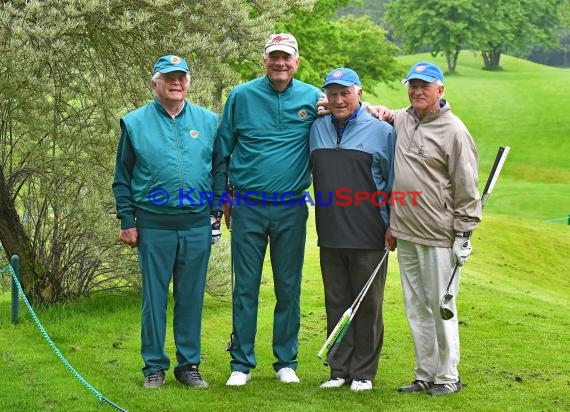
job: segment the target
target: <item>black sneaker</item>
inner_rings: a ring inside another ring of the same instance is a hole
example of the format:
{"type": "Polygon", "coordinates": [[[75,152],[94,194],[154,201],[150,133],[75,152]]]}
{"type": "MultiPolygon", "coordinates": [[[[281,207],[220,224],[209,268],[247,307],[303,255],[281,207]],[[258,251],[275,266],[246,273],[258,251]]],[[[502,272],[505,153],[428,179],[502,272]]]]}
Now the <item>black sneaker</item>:
{"type": "Polygon", "coordinates": [[[184,385],[195,388],[207,388],[208,384],[202,379],[197,367],[193,365],[180,368],[176,368],[174,371],[175,378],[184,385]]]}
{"type": "Polygon", "coordinates": [[[434,396],[444,396],[452,394],[461,390],[462,386],[461,382],[459,380],[454,383],[440,384],[434,384],[433,387],[428,390],[428,394],[434,396]]]}
{"type": "Polygon", "coordinates": [[[151,389],[158,388],[164,386],[165,378],[165,374],[164,370],[158,370],[146,376],[144,382],[143,387],[147,389],[151,389]]]}
{"type": "Polygon", "coordinates": [[[415,380],[412,384],[405,386],[399,388],[399,392],[411,393],[414,392],[420,392],[428,390],[434,386],[434,384],[435,383],[421,380],[415,380]]]}

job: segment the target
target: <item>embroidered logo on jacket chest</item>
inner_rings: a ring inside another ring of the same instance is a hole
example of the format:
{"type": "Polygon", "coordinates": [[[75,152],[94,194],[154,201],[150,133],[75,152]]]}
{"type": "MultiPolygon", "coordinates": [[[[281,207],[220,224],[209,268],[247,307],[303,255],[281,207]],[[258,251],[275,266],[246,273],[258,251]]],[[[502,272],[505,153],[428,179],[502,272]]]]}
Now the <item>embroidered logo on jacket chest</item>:
{"type": "Polygon", "coordinates": [[[196,130],[190,130],[189,135],[192,138],[198,138],[199,136],[199,132],[196,130]]]}

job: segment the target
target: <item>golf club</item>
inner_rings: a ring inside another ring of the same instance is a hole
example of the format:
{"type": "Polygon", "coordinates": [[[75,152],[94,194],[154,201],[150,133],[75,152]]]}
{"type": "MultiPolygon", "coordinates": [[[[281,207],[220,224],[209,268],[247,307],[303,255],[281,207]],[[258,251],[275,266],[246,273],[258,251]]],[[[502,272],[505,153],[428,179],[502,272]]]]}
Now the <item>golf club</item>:
{"type": "Polygon", "coordinates": [[[333,329],[318,353],[317,356],[321,359],[325,358],[324,364],[327,365],[337,351],[339,346],[342,342],[349,328],[351,323],[375,278],[382,265],[386,259],[390,251],[387,248],[382,258],[357,296],[352,304],[343,314],[333,329]]]}
{"type": "MultiPolygon", "coordinates": [[[[483,194],[481,197],[481,203],[483,209],[497,181],[510,150],[509,146],[504,147],[500,146],[498,150],[494,163],[484,189],[483,194]]],[[[445,293],[440,303],[440,314],[443,320],[448,320],[453,318],[454,314],[450,307],[450,303],[454,296],[450,292],[450,288],[459,266],[458,263],[456,263],[445,293]]]]}
{"type": "Polygon", "coordinates": [[[440,304],[440,313],[443,320],[448,320],[454,317],[454,314],[450,307],[450,303],[454,296],[449,292],[450,288],[459,266],[457,263],[455,266],[449,282],[447,286],[446,292],[443,297],[440,304]]]}

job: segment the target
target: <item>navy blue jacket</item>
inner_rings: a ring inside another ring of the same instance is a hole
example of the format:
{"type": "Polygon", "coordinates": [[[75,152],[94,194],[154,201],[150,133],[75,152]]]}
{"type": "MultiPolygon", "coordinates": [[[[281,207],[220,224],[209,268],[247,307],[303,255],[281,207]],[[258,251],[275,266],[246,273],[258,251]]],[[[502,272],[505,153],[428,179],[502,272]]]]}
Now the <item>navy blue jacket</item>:
{"type": "Polygon", "coordinates": [[[338,131],[332,115],[323,116],[313,123],[310,134],[310,146],[316,213],[316,223],[319,247],[370,249],[383,249],[385,229],[389,226],[390,201],[394,172],[394,153],[396,134],[392,126],[371,116],[361,107],[345,126],[342,135],[338,131]]]}

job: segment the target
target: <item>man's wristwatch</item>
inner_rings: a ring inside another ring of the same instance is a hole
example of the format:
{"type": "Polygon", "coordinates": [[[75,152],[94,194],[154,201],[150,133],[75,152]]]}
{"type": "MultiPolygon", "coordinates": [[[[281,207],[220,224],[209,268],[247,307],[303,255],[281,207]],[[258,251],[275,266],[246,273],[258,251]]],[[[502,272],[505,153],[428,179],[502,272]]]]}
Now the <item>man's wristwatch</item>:
{"type": "Polygon", "coordinates": [[[463,237],[470,238],[472,234],[472,232],[470,231],[468,232],[458,232],[456,233],[456,237],[463,237]]]}

